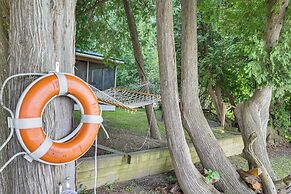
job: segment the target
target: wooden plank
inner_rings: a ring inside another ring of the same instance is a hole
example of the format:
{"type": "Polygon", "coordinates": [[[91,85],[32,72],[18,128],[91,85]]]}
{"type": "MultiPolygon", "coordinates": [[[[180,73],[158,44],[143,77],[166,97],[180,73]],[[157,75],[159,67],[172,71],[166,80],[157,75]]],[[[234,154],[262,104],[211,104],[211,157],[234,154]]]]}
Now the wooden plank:
{"type": "MultiPolygon", "coordinates": [[[[157,174],[169,171],[173,169],[169,152],[168,148],[157,148],[159,149],[154,149],[143,151],[134,152],[130,153],[131,157],[131,164],[128,164],[126,156],[122,156],[119,154],[115,154],[100,156],[98,156],[98,186],[115,182],[125,181],[150,175],[157,174]]],[[[85,159],[81,159],[77,161],[77,171],[76,175],[77,181],[77,185],[83,184],[88,189],[93,188],[94,184],[94,157],[85,159]]],[[[235,136],[225,139],[218,139],[219,144],[225,152],[227,156],[236,155],[241,153],[243,148],[243,142],[241,136],[235,136]]],[[[190,149],[193,162],[198,162],[199,158],[192,144],[191,143],[190,149]]]]}
{"type": "Polygon", "coordinates": [[[113,153],[121,155],[123,155],[127,156],[128,154],[124,152],[113,149],[100,144],[97,144],[97,147],[100,149],[113,153]]]}

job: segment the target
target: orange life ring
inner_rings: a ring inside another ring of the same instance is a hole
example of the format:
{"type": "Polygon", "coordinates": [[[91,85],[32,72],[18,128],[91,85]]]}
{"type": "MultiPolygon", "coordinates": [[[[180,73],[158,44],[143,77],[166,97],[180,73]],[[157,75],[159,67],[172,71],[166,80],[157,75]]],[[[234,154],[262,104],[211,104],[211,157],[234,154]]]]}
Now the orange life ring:
{"type": "Polygon", "coordinates": [[[87,152],[94,142],[99,130],[102,119],[97,98],[89,86],[82,80],[74,75],[61,73],[52,73],[41,77],[28,86],[20,98],[17,105],[14,124],[19,141],[28,154],[31,160],[37,160],[41,162],[54,165],[67,163],[77,159],[87,152]],[[61,95],[64,95],[69,97],[76,101],[81,106],[82,112],[82,118],[80,124],[74,132],[62,140],[56,141],[50,139],[45,133],[42,126],[42,114],[47,104],[54,98],[61,95]]]}

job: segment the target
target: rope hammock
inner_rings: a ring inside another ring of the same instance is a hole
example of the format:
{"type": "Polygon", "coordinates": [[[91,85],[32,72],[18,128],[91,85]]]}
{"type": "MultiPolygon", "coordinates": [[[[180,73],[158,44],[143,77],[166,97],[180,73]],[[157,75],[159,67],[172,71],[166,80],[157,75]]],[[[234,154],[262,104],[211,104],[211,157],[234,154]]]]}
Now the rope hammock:
{"type": "Polygon", "coordinates": [[[104,103],[114,105],[121,108],[132,111],[136,112],[136,108],[159,102],[161,99],[159,95],[152,94],[148,92],[149,84],[147,83],[143,83],[139,84],[133,84],[125,86],[113,88],[108,89],[104,91],[99,90],[93,86],[91,86],[92,89],[95,93],[99,101],[103,102],[104,103]]]}

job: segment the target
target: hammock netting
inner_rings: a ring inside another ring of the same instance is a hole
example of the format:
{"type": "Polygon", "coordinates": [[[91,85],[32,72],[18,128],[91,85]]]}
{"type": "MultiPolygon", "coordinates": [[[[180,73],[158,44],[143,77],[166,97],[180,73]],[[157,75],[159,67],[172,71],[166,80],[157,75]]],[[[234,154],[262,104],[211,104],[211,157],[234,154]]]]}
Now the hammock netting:
{"type": "MultiPolygon", "coordinates": [[[[131,84],[129,85],[112,88],[102,91],[91,85],[90,86],[96,95],[98,99],[101,103],[113,105],[123,109],[135,112],[137,111],[136,108],[142,107],[151,104],[157,103],[161,100],[160,95],[153,94],[149,92],[148,91],[154,87],[148,83],[138,83],[136,84],[131,84]]],[[[23,85],[29,85],[31,82],[35,80],[35,76],[30,76],[25,79],[25,84],[23,85]]]]}
{"type": "Polygon", "coordinates": [[[132,111],[136,111],[136,108],[145,106],[147,105],[156,103],[160,101],[160,96],[148,92],[150,87],[149,84],[133,84],[129,85],[120,87],[112,88],[102,91],[90,85],[90,86],[95,93],[99,101],[106,104],[110,104],[118,107],[124,109],[132,111]]]}

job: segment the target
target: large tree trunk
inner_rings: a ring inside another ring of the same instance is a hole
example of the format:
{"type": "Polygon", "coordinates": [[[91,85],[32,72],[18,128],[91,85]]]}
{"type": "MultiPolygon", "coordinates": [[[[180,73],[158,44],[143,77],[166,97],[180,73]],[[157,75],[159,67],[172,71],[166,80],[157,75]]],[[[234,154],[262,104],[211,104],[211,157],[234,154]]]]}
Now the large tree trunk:
{"type": "Polygon", "coordinates": [[[175,48],[174,44],[173,25],[172,0],[157,0],[157,35],[158,53],[160,69],[160,85],[161,89],[162,105],[164,112],[164,120],[166,129],[168,144],[173,164],[178,181],[182,189],[185,194],[198,194],[215,192],[214,188],[205,183],[204,179],[197,169],[195,167],[192,162],[189,148],[186,142],[183,129],[179,107],[178,100],[179,100],[178,96],[176,64],[175,48]]]}
{"type": "MultiPolygon", "coordinates": [[[[60,62],[60,71],[73,73],[74,55],[75,18],[74,20],[75,1],[68,0],[58,1],[42,0],[44,1],[32,1],[26,0],[24,1],[11,1],[10,6],[9,50],[9,75],[25,72],[46,72],[54,70],[56,62],[60,62]]],[[[45,165],[34,161],[31,163],[20,157],[11,164],[10,172],[11,180],[10,178],[11,191],[8,193],[37,193],[46,194],[58,193],[58,183],[63,182],[66,176],[71,176],[71,187],[74,188],[75,170],[75,166],[74,162],[69,164],[58,166],[45,165]]],[[[72,124],[72,105],[71,101],[64,97],[52,101],[45,112],[45,118],[46,128],[51,129],[46,132],[54,135],[50,138],[58,139],[63,136],[71,130],[72,124]],[[53,134],[50,130],[57,129],[53,134]]],[[[13,111],[21,93],[27,84],[27,79],[16,79],[13,84],[10,84],[9,91],[9,104],[13,111]]],[[[14,154],[22,150],[17,140],[14,138],[10,144],[8,154],[10,157],[14,154]]]]}
{"type": "Polygon", "coordinates": [[[201,107],[199,99],[198,77],[197,64],[197,42],[196,9],[196,0],[182,0],[182,61],[181,65],[182,73],[182,81],[181,85],[182,89],[181,101],[183,124],[190,136],[197,152],[202,163],[205,168],[217,170],[221,174],[221,179],[217,185],[218,188],[226,193],[239,193],[244,194],[253,192],[240,180],[239,175],[226,157],[226,156],[222,149],[218,144],[216,138],[215,138],[211,129],[208,124],[201,107]]]}
{"type": "MultiPolygon", "coordinates": [[[[267,128],[269,117],[269,109],[271,101],[272,93],[271,87],[266,86],[261,89],[257,88],[254,93],[252,97],[248,100],[239,104],[235,110],[236,115],[242,134],[245,146],[248,146],[247,141],[251,133],[256,133],[257,139],[253,145],[254,153],[267,170],[272,179],[275,180],[275,175],[272,169],[266,148],[267,128]]],[[[280,34],[283,24],[284,17],[288,8],[289,0],[267,0],[267,21],[265,39],[264,38],[267,56],[267,60],[263,62],[262,66],[270,67],[270,54],[273,48],[279,40],[280,34]],[[276,8],[279,4],[279,9],[276,8]]],[[[250,166],[256,165],[251,163],[250,163],[250,166]]]]}
{"type": "MultiPolygon", "coordinates": [[[[275,175],[272,169],[270,161],[268,155],[266,146],[267,130],[267,126],[269,118],[269,108],[271,100],[272,95],[272,91],[271,87],[265,87],[261,89],[257,89],[252,97],[248,100],[242,103],[238,104],[235,111],[237,118],[242,134],[245,146],[248,144],[248,140],[251,134],[254,132],[256,133],[257,137],[256,141],[253,144],[253,150],[257,157],[262,163],[267,170],[272,179],[275,180],[275,175]]],[[[250,164],[250,168],[257,166],[254,164],[250,164]]]]}
{"type": "MultiPolygon", "coordinates": [[[[1,71],[0,78],[0,84],[1,86],[3,82],[7,76],[8,62],[8,39],[9,17],[9,9],[8,0],[0,0],[0,67],[1,71]]],[[[1,117],[0,122],[0,145],[4,142],[8,135],[8,130],[6,120],[5,118],[7,117],[6,113],[4,109],[0,108],[0,113],[1,117]]],[[[11,193],[9,189],[11,186],[9,183],[9,178],[8,180],[9,175],[8,171],[3,171],[0,175],[0,193],[2,194],[11,193]]],[[[8,159],[7,151],[5,149],[7,148],[4,148],[4,150],[0,152],[0,166],[2,166],[8,159]]]]}
{"type": "MultiPolygon", "coordinates": [[[[146,78],[144,59],[142,53],[141,47],[139,43],[137,27],[136,25],[134,16],[131,9],[131,1],[129,0],[123,0],[124,7],[127,19],[128,26],[131,38],[134,55],[135,59],[138,69],[139,78],[141,82],[147,82],[147,76],[146,78]]],[[[145,105],[146,113],[150,130],[150,134],[152,138],[157,139],[161,139],[161,137],[160,133],[155,114],[153,107],[153,105],[147,105],[146,107],[145,105]]],[[[149,87],[147,86],[145,91],[149,92],[149,87]]]]}

